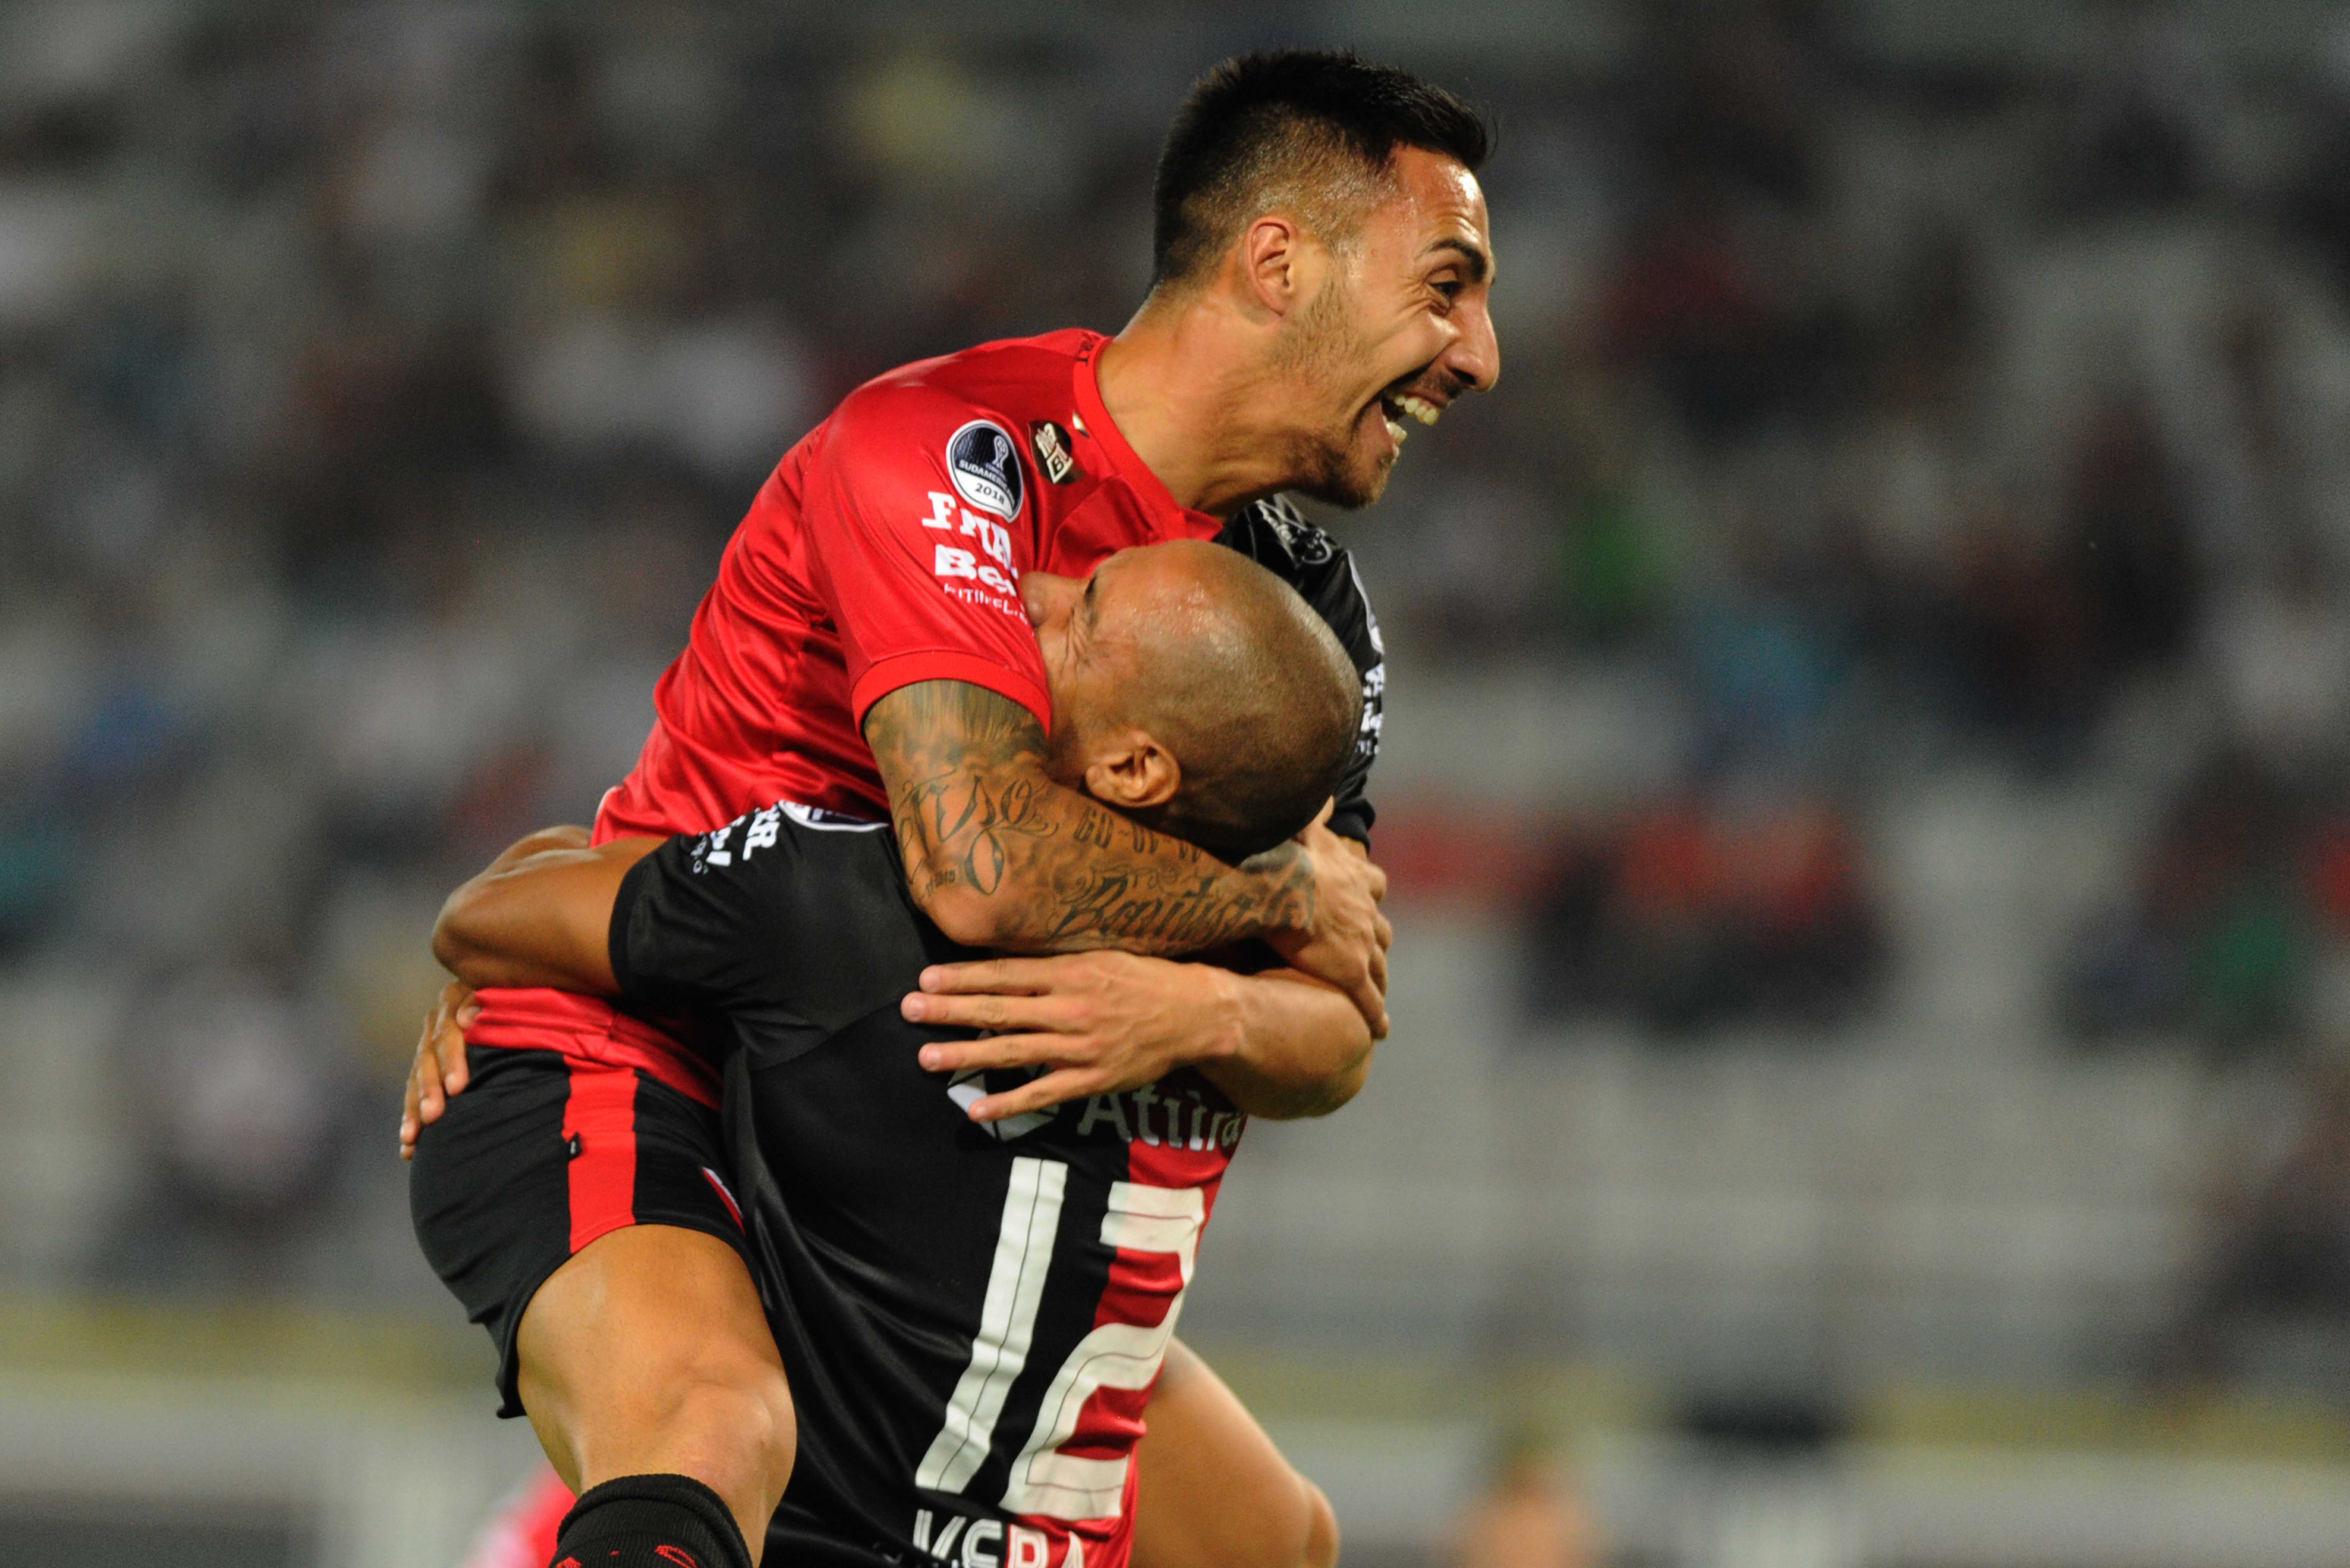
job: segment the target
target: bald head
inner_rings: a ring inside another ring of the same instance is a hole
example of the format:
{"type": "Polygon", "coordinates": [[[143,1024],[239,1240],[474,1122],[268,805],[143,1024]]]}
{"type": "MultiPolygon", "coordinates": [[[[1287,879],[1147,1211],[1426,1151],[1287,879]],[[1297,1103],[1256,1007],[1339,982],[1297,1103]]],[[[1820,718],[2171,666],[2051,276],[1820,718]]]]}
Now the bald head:
{"type": "Polygon", "coordinates": [[[1104,717],[1144,730],[1177,759],[1182,780],[1171,800],[1136,814],[1231,862],[1267,849],[1304,828],[1334,791],[1356,742],[1362,702],[1359,675],[1331,629],[1286,583],[1232,549],[1201,542],[1179,541],[1124,553],[1107,566],[1093,652],[1110,674],[1104,717]]]}

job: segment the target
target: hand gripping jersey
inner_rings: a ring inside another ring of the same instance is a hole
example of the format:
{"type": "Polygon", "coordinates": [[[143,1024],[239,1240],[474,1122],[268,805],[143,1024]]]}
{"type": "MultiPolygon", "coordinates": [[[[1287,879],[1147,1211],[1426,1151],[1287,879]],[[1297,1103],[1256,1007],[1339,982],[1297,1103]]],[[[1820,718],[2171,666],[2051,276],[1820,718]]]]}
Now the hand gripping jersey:
{"type": "MultiPolygon", "coordinates": [[[[899,686],[941,678],[971,681],[1021,703],[1051,725],[1041,657],[1014,587],[1030,568],[1082,577],[1117,549],[1176,538],[1219,538],[1284,576],[1328,619],[1365,676],[1364,743],[1340,793],[1334,829],[1367,840],[1373,815],[1361,792],[1377,743],[1383,662],[1377,628],[1346,555],[1278,500],[1245,509],[1229,523],[1181,507],[1127,444],[1102,404],[1095,368],[1101,335],[1070,329],[910,365],[861,387],[783,458],[726,548],[714,583],[697,611],[688,645],[656,687],[657,721],[632,774],[605,799],[596,837],[703,832],[778,797],[873,821],[887,816],[887,800],[860,727],[870,704],[899,686]]],[[[487,991],[472,1044],[553,1048],[640,1067],[708,1104],[716,1100],[707,1068],[657,1031],[594,1000],[544,991],[487,991]]]]}
{"type": "Polygon", "coordinates": [[[696,838],[673,838],[629,871],[612,912],[611,957],[628,1002],[648,1010],[698,1009],[722,1019],[729,1142],[754,1266],[798,1413],[798,1459],[768,1544],[768,1560],[796,1564],[946,1561],[974,1568],[1121,1568],[1127,1560],[1142,1413],[1176,1324],[1204,1226],[1246,1118],[1201,1075],[1185,1069],[1153,1085],[982,1127],[963,1107],[1025,1075],[997,1074],[993,1085],[924,1072],[917,1050],[949,1033],[904,1023],[898,1005],[926,964],[977,956],[949,942],[910,901],[889,830],[783,804],[696,838]]]}

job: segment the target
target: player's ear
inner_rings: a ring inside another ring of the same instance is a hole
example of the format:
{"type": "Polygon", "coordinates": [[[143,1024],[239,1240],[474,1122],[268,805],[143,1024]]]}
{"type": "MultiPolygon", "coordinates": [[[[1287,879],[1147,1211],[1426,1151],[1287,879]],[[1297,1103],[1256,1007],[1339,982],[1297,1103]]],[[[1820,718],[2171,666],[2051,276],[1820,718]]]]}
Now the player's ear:
{"type": "Polygon", "coordinates": [[[1176,794],[1181,784],[1180,767],[1171,753],[1144,732],[1131,729],[1117,741],[1098,749],[1086,767],[1086,791],[1107,805],[1124,810],[1141,810],[1163,805],[1176,794]]]}
{"type": "Polygon", "coordinates": [[[1238,259],[1251,301],[1271,317],[1284,317],[1304,300],[1308,282],[1304,271],[1303,235],[1295,221],[1278,213],[1259,216],[1244,229],[1238,244],[1238,259]]]}

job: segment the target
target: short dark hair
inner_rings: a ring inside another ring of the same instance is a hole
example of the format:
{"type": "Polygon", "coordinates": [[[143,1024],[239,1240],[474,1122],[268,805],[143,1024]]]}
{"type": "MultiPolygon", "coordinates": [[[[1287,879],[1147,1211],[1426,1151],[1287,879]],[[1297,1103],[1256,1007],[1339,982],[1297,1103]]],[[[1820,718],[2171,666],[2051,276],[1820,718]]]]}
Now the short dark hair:
{"type": "Polygon", "coordinates": [[[1398,68],[1367,62],[1350,51],[1284,49],[1243,55],[1211,67],[1194,83],[1175,118],[1161,151],[1154,184],[1154,285],[1191,277],[1272,196],[1343,214],[1344,190],[1318,191],[1315,186],[1383,187],[1395,150],[1408,146],[1448,156],[1475,171],[1491,153],[1493,133],[1482,115],[1457,97],[1398,68]]]}

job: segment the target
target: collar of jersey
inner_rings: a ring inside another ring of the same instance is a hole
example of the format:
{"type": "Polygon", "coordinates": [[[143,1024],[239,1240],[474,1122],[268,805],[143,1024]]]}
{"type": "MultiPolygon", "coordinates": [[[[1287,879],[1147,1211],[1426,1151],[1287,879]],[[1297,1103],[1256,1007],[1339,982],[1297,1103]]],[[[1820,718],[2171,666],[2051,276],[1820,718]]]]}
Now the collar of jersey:
{"type": "Polygon", "coordinates": [[[1221,520],[1180,505],[1165,484],[1133,451],[1107,410],[1101,396],[1097,377],[1099,350],[1110,339],[1100,334],[1088,334],[1073,364],[1073,396],[1084,432],[1107,458],[1115,475],[1124,480],[1145,511],[1167,529],[1167,536],[1212,536],[1222,526],[1221,520]]]}

